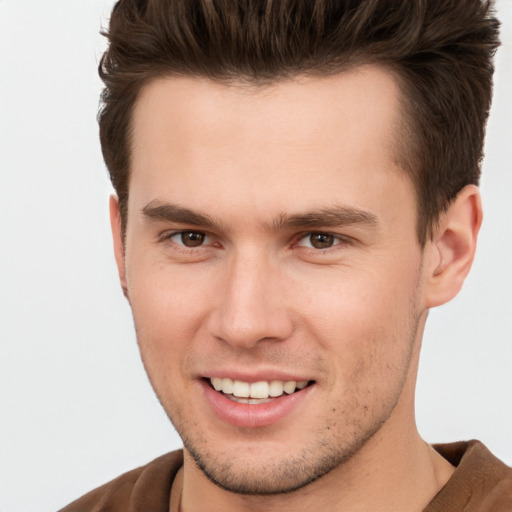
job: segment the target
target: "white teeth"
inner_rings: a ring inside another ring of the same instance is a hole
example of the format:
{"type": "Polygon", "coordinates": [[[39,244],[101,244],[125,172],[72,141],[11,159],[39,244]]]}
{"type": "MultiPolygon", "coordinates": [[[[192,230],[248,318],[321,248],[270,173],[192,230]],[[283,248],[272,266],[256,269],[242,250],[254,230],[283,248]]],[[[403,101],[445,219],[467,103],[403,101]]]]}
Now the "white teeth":
{"type": "Polygon", "coordinates": [[[228,378],[223,378],[222,381],[222,391],[226,394],[232,394],[233,392],[233,386],[234,384],[232,379],[228,378]]]}
{"type": "Polygon", "coordinates": [[[228,378],[223,378],[215,377],[210,379],[212,385],[216,391],[220,391],[227,395],[232,395],[239,398],[264,399],[271,397],[275,398],[281,396],[285,393],[289,395],[298,390],[304,389],[308,385],[308,380],[298,381],[284,381],[274,380],[269,382],[265,381],[250,383],[245,382],[228,378]]]}
{"type": "Polygon", "coordinates": [[[250,384],[246,382],[235,380],[233,384],[233,388],[232,393],[234,396],[246,398],[250,396],[250,384]]]}
{"type": "Polygon", "coordinates": [[[269,395],[269,386],[268,382],[264,381],[259,381],[261,382],[252,383],[250,386],[250,397],[253,398],[267,398],[269,395]]]}
{"type": "Polygon", "coordinates": [[[283,381],[279,381],[275,380],[270,382],[269,391],[269,395],[272,397],[277,397],[282,395],[284,391],[283,388],[283,381]]]}
{"type": "Polygon", "coordinates": [[[284,384],[283,389],[287,394],[291,394],[295,391],[297,382],[295,381],[289,381],[284,384]]]}
{"type": "Polygon", "coordinates": [[[297,383],[297,387],[299,390],[305,388],[307,386],[308,382],[307,380],[302,380],[304,381],[298,381],[297,383]]]}

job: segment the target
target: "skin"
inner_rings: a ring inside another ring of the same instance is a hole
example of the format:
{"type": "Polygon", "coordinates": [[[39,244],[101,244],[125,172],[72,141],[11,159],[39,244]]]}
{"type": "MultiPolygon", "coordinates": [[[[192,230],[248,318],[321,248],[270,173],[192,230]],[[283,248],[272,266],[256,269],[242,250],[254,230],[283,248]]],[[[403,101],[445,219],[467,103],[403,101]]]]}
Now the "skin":
{"type": "Polygon", "coordinates": [[[400,92],[391,74],[377,67],[367,67],[326,78],[298,78],[263,87],[230,86],[192,78],[159,79],[144,87],[136,105],[133,121],[133,148],[126,237],[123,244],[117,200],[110,199],[115,251],[121,280],[133,312],[141,354],[152,385],[185,444],[181,511],[228,510],[372,510],[422,510],[447,480],[454,469],[420,438],[414,421],[414,391],[422,333],[429,308],[450,300],[459,290],[471,264],[482,214],[477,188],[466,186],[439,221],[434,238],[421,248],[416,237],[416,202],[413,187],[392,149],[398,133],[400,92]],[[255,428],[234,426],[219,419],[205,401],[201,381],[212,373],[249,375],[285,372],[315,381],[308,394],[292,412],[274,424],[255,428]],[[176,207],[204,215],[176,219],[176,207]],[[196,247],[184,247],[182,233],[188,236],[201,241],[196,247]],[[311,244],[320,239],[331,246],[318,249],[311,244]]]}

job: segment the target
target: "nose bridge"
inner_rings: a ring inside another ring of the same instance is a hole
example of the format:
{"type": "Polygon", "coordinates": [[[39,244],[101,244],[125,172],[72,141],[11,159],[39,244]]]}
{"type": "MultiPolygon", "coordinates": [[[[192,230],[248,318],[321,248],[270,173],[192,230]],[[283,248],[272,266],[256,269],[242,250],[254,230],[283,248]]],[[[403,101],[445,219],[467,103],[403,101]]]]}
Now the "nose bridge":
{"type": "Polygon", "coordinates": [[[233,253],[226,272],[226,279],[219,294],[219,301],[215,312],[214,335],[230,344],[242,347],[250,348],[262,340],[280,340],[288,337],[293,329],[280,284],[279,267],[272,260],[266,250],[260,247],[250,247],[233,253]]]}

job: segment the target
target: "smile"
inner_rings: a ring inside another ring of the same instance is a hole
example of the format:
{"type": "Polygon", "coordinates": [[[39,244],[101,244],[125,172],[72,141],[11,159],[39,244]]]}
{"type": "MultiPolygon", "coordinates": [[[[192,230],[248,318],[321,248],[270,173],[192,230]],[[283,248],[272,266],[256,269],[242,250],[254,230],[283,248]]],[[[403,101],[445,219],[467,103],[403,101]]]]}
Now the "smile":
{"type": "Polygon", "coordinates": [[[251,383],[227,378],[216,377],[208,379],[215,390],[223,393],[226,397],[236,402],[253,404],[264,403],[270,399],[279,397],[285,394],[289,395],[298,390],[304,389],[308,384],[308,380],[294,381],[283,381],[279,380],[261,381],[251,383]]]}
{"type": "Polygon", "coordinates": [[[271,379],[251,382],[223,377],[206,377],[199,380],[205,399],[214,415],[223,422],[239,427],[262,427],[280,422],[290,415],[296,414],[302,403],[308,403],[308,397],[316,393],[316,380],[283,380],[271,379]]]}

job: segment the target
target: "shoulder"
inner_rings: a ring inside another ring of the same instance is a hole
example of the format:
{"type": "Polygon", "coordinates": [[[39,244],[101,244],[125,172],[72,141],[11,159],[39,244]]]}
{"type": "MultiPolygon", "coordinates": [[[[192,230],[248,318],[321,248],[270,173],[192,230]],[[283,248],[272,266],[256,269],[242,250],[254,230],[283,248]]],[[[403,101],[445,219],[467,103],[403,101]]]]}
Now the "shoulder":
{"type": "Polygon", "coordinates": [[[183,452],[179,450],[161,456],[149,463],[125,473],[105,484],[91,491],[63,508],[59,512],[121,512],[143,510],[150,510],[154,512],[167,511],[172,483],[176,474],[183,463],[183,452]]]}
{"type": "Polygon", "coordinates": [[[436,512],[440,510],[458,510],[454,506],[464,506],[464,511],[493,512],[512,512],[512,469],[497,458],[480,442],[475,440],[434,446],[434,448],[456,468],[453,475],[425,512],[436,512]]]}

